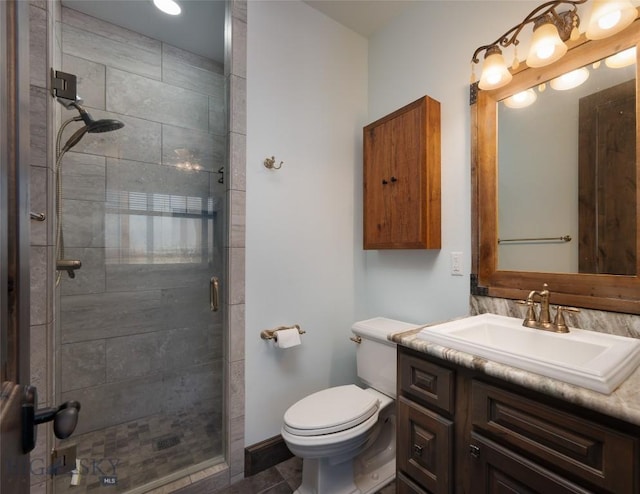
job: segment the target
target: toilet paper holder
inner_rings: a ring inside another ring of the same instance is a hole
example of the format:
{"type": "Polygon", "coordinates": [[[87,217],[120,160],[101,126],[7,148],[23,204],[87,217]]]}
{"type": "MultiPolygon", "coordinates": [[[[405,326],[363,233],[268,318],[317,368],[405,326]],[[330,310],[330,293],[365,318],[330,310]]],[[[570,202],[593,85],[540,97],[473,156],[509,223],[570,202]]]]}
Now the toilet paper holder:
{"type": "Polygon", "coordinates": [[[273,340],[277,341],[277,332],[281,330],[289,329],[293,329],[293,328],[297,329],[299,334],[305,334],[307,331],[302,330],[298,324],[291,326],[281,326],[274,329],[261,331],[260,337],[265,340],[273,340]]]}

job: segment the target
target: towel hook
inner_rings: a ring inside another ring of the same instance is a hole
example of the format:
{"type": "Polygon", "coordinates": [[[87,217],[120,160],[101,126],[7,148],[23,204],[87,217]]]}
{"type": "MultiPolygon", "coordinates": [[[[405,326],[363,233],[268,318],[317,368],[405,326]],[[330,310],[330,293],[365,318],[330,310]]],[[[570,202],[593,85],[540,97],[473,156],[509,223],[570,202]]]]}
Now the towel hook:
{"type": "Polygon", "coordinates": [[[284,161],[280,161],[278,165],[275,164],[276,161],[274,156],[270,157],[272,158],[266,158],[264,161],[264,165],[267,169],[274,170],[279,170],[282,166],[284,161]]]}

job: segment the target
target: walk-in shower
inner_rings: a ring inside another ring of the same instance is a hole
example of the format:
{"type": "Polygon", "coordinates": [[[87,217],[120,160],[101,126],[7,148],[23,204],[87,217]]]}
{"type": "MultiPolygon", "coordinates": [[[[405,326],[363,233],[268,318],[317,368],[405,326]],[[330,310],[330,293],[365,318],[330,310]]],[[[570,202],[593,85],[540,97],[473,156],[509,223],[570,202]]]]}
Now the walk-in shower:
{"type": "Polygon", "coordinates": [[[81,267],[81,260],[71,259],[66,259],[64,252],[63,220],[62,213],[62,179],[61,166],[65,153],[79,143],[86,133],[103,133],[121,129],[125,124],[115,119],[106,119],[94,120],[91,116],[81,105],[82,99],[66,100],[61,97],[56,100],[67,109],[76,109],[80,114],[64,121],[57,132],[55,172],[56,182],[55,194],[56,214],[56,270],[56,286],[60,283],[61,275],[63,271],[67,272],[70,278],[75,278],[75,271],[81,267]],[[82,120],[85,124],[74,132],[61,148],[61,144],[64,131],[68,125],[82,120]]]}
{"type": "MultiPolygon", "coordinates": [[[[158,14],[152,2],[125,2],[62,0],[59,28],[59,64],[52,68],[77,76],[77,90],[84,101],[59,100],[55,143],[57,188],[55,209],[59,220],[58,267],[63,274],[56,289],[55,376],[55,403],[76,399],[82,406],[75,434],[54,444],[56,451],[75,447],[79,477],[65,474],[54,476],[54,494],[98,492],[144,492],[224,462],[227,444],[224,405],[224,367],[225,301],[223,295],[219,312],[211,309],[212,278],[226,286],[226,183],[220,183],[219,169],[227,165],[226,84],[223,61],[152,35],[127,24],[139,14],[149,19],[158,14]],[[121,12],[128,8],[141,10],[134,15],[121,12]],[[102,12],[88,11],[101,4],[102,12]],[[73,269],[80,260],[83,269],[73,269]]],[[[209,31],[214,23],[219,24],[223,44],[224,2],[182,2],[183,14],[193,8],[219,8],[220,16],[205,12],[209,31]]],[[[154,18],[154,25],[170,21],[154,18]]]]}

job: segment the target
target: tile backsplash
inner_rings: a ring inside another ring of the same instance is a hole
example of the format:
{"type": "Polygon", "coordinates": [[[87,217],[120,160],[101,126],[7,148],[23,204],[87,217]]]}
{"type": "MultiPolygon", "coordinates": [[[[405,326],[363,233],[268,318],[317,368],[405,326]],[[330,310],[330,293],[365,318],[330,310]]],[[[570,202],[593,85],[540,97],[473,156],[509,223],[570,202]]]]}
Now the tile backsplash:
{"type": "MultiPolygon", "coordinates": [[[[565,317],[568,325],[572,327],[629,337],[640,338],[640,315],[610,312],[588,309],[580,309],[580,313],[567,313],[565,317]]],[[[471,295],[470,300],[470,314],[475,315],[485,313],[492,313],[520,318],[524,318],[526,308],[513,300],[508,299],[471,295]]]]}

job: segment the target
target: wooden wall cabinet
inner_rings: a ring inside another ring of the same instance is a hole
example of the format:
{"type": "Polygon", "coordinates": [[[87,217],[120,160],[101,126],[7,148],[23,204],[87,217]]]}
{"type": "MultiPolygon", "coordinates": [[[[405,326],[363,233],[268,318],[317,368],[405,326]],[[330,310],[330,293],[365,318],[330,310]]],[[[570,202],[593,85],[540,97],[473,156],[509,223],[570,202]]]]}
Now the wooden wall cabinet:
{"type": "Polygon", "coordinates": [[[418,100],[366,126],[363,131],[364,187],[364,249],[439,249],[441,245],[441,190],[440,167],[441,156],[440,103],[427,95],[418,100]]]}
{"type": "Polygon", "coordinates": [[[397,454],[397,478],[398,492],[425,494],[490,494],[503,493],[532,494],[596,493],[603,494],[637,494],[640,490],[640,427],[613,419],[502,381],[490,378],[481,373],[457,366],[403,347],[398,347],[397,454]]]}

